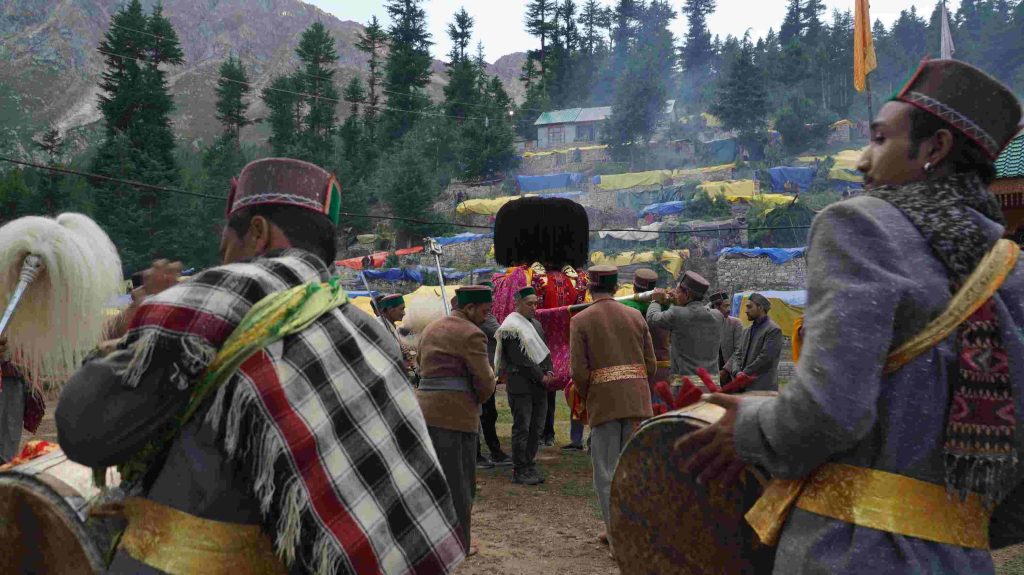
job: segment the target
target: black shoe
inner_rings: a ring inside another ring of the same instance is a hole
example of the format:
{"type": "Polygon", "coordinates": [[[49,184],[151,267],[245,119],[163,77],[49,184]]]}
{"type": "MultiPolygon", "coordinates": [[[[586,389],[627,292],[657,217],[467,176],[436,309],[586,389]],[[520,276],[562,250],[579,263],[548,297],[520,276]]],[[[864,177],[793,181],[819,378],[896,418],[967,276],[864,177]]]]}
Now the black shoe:
{"type": "Polygon", "coordinates": [[[584,450],[584,448],[581,444],[571,443],[566,445],[561,448],[563,450],[571,450],[580,451],[584,450]]]}
{"type": "Polygon", "coordinates": [[[526,469],[524,470],[518,470],[513,472],[512,483],[530,486],[537,485],[544,482],[542,478],[530,469],[526,469]]]}
{"type": "Polygon", "coordinates": [[[491,469],[495,468],[495,463],[494,463],[485,457],[477,457],[476,468],[479,469],[491,469]]]}
{"type": "Polygon", "coordinates": [[[546,481],[545,477],[537,471],[538,470],[534,467],[530,469],[530,471],[531,475],[536,478],[539,482],[539,483],[543,483],[546,481]]]}
{"type": "Polygon", "coordinates": [[[511,457],[501,451],[496,454],[491,454],[490,460],[494,466],[501,467],[507,467],[513,464],[511,457]]]}
{"type": "Polygon", "coordinates": [[[543,438],[541,442],[543,446],[550,447],[554,446],[554,437],[549,437],[551,438],[543,438]]]}

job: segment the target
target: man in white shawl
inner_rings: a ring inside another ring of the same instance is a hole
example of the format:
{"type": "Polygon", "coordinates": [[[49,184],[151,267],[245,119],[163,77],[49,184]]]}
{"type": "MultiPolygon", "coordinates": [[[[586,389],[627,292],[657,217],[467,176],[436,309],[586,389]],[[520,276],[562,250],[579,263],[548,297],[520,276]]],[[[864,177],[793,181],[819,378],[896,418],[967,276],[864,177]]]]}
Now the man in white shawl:
{"type": "Polygon", "coordinates": [[[545,481],[536,469],[535,461],[547,410],[547,386],[554,378],[552,361],[541,324],[535,318],[538,298],[533,287],[526,287],[516,292],[516,310],[507,316],[496,333],[495,369],[499,376],[504,376],[513,417],[512,444],[514,472],[512,481],[519,484],[537,485],[545,481]]]}

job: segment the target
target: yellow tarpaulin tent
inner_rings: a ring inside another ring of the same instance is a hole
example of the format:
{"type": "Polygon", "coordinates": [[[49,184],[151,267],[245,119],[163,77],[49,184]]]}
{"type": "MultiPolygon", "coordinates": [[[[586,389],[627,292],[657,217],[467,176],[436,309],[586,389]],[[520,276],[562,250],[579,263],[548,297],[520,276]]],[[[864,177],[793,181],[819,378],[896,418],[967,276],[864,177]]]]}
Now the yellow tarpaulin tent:
{"type": "Polygon", "coordinates": [[[502,206],[510,201],[523,197],[528,197],[535,196],[535,194],[525,194],[518,196],[503,196],[495,198],[483,199],[475,199],[467,200],[459,204],[456,208],[456,212],[461,215],[469,214],[486,215],[495,215],[502,206]]]}
{"type": "Polygon", "coordinates": [[[652,251],[644,252],[624,252],[614,255],[608,255],[600,251],[591,252],[591,263],[595,265],[610,265],[621,266],[658,263],[676,278],[681,271],[684,261],[689,255],[689,250],[680,250],[678,251],[664,251],[659,262],[656,258],[656,254],[652,251]]]}
{"type": "MultiPolygon", "coordinates": [[[[768,297],[771,304],[769,312],[769,316],[779,327],[785,336],[792,338],[793,334],[793,329],[796,319],[804,315],[804,308],[793,306],[780,299],[768,297]]],[[[745,308],[749,296],[744,295],[740,306],[740,318],[745,327],[749,327],[751,321],[746,317],[745,308]]]]}
{"type": "Polygon", "coordinates": [[[706,174],[735,169],[735,164],[733,163],[721,165],[695,168],[681,169],[672,170],[672,179],[682,179],[696,177],[706,174]]]}
{"type": "Polygon", "coordinates": [[[863,175],[859,172],[851,172],[850,170],[836,167],[833,167],[829,173],[829,179],[857,183],[863,182],[863,175]]]}
{"type": "Polygon", "coordinates": [[[556,150],[550,150],[530,152],[525,152],[521,155],[525,158],[546,156],[563,153],[569,153],[577,150],[581,151],[601,149],[607,148],[607,145],[596,145],[594,146],[588,146],[564,149],[556,150]]]}
{"type": "MultiPolygon", "coordinates": [[[[424,298],[441,299],[441,289],[437,286],[421,286],[412,292],[402,295],[405,301],[407,306],[419,299],[424,298]]],[[[370,301],[370,297],[366,296],[360,296],[350,299],[351,303],[372,317],[375,317],[370,301]]],[[[454,294],[455,285],[447,289],[450,298],[454,294]]]]}
{"type": "Polygon", "coordinates": [[[722,124],[719,118],[711,114],[705,112],[700,115],[705,120],[707,127],[721,127],[722,124]]]}
{"type": "Polygon", "coordinates": [[[730,196],[738,198],[752,198],[755,194],[755,184],[754,180],[730,180],[726,181],[704,182],[697,187],[711,196],[720,195],[724,194],[728,199],[730,196]]]}
{"type": "Polygon", "coordinates": [[[643,186],[659,185],[671,183],[672,177],[672,171],[668,170],[656,170],[644,172],[630,173],[607,175],[600,175],[600,182],[597,187],[606,191],[611,191],[643,186]]]}
{"type": "MultiPolygon", "coordinates": [[[[844,150],[832,156],[835,162],[833,167],[842,169],[855,170],[858,162],[864,150],[844,150]]],[[[808,164],[813,164],[815,160],[822,161],[826,159],[826,156],[802,156],[797,158],[798,162],[808,164]]]]}

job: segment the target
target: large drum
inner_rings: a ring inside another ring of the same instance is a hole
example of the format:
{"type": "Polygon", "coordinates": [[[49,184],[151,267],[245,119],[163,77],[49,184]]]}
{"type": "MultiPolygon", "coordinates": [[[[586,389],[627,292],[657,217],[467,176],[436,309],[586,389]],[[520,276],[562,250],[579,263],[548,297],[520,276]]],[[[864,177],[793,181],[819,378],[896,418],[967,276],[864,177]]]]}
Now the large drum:
{"type": "Polygon", "coordinates": [[[611,486],[611,517],[610,532],[616,558],[624,575],[723,574],[771,574],[774,561],[774,549],[762,545],[743,517],[761,494],[769,479],[764,472],[749,466],[739,484],[728,489],[717,483],[698,485],[695,477],[683,471],[684,455],[674,449],[674,443],[682,436],[718,421],[725,412],[724,408],[702,401],[688,407],[649,419],[640,426],[621,454],[611,486]]]}
{"type": "MultiPolygon", "coordinates": [[[[0,573],[79,574],[90,575],[106,571],[104,559],[112,535],[105,521],[91,519],[88,513],[102,492],[93,483],[93,473],[90,468],[71,462],[59,449],[0,473],[0,573]]],[[[121,481],[116,471],[112,469],[107,472],[107,486],[115,486],[121,481]]]]}

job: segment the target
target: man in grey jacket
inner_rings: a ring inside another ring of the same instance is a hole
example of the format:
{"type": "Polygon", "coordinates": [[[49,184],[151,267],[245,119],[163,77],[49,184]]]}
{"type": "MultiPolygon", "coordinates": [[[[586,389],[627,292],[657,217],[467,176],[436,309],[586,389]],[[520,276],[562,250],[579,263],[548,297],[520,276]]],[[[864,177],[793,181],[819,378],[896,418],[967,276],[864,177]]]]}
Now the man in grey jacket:
{"type": "Polygon", "coordinates": [[[754,293],[749,298],[746,305],[746,313],[752,324],[744,330],[737,350],[728,361],[720,376],[720,381],[724,384],[737,375],[743,373],[755,379],[746,387],[747,391],[778,391],[777,371],[782,349],[782,330],[767,316],[771,305],[769,300],[760,293],[754,293]]]}
{"type": "Polygon", "coordinates": [[[690,376],[696,374],[698,368],[703,368],[713,375],[717,371],[721,332],[721,317],[716,317],[718,313],[707,308],[702,302],[703,298],[709,287],[708,281],[694,271],[689,271],[684,274],[674,293],[676,305],[667,309],[663,308],[670,296],[666,291],[661,289],[655,290],[654,300],[647,311],[646,318],[650,327],[669,329],[671,336],[671,369],[673,375],[690,376]]]}
{"type": "Polygon", "coordinates": [[[731,307],[731,300],[727,292],[723,291],[713,294],[710,298],[709,307],[719,312],[723,318],[719,358],[719,367],[724,368],[725,364],[729,361],[738,349],[744,329],[742,322],[737,318],[730,315],[731,307]]]}
{"type": "Polygon", "coordinates": [[[516,302],[516,311],[508,315],[496,333],[497,347],[494,360],[497,372],[506,377],[508,395],[513,414],[512,449],[514,470],[512,482],[520,484],[536,485],[544,482],[544,478],[536,471],[535,463],[547,412],[547,385],[554,377],[551,356],[546,344],[543,328],[535,317],[538,301],[534,288],[525,286],[515,294],[516,302]]]}

